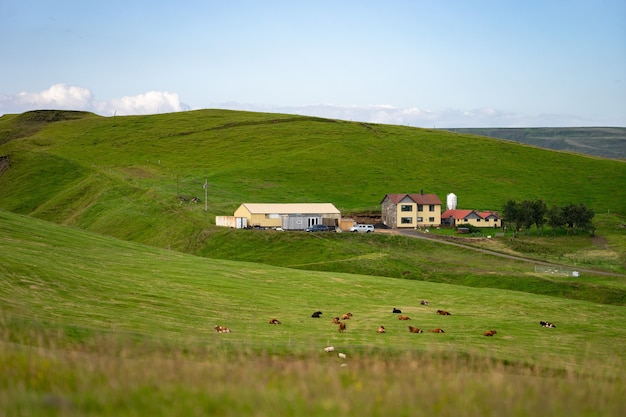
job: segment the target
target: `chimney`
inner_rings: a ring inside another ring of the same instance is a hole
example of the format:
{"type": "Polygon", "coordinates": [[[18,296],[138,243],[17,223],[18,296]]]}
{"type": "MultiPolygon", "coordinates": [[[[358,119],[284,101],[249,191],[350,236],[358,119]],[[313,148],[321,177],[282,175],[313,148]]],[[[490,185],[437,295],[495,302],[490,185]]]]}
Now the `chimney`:
{"type": "Polygon", "coordinates": [[[421,189],[420,192],[421,195],[423,195],[423,189],[421,189]]]}

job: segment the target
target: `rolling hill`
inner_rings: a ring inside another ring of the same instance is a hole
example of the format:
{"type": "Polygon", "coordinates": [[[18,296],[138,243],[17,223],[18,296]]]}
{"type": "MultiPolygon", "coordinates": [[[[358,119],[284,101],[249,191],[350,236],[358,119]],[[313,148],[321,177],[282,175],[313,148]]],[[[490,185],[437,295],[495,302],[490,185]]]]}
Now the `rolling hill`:
{"type": "MultiPolygon", "coordinates": [[[[623,271],[625,266],[618,216],[626,214],[626,166],[623,162],[544,150],[507,141],[442,131],[285,115],[215,110],[206,110],[171,114],[106,118],[83,112],[39,111],[0,117],[0,155],[2,162],[0,209],[11,211],[128,240],[210,257],[268,263],[275,265],[308,268],[328,268],[394,276],[413,270],[413,278],[443,280],[442,274],[427,273],[407,251],[383,240],[374,246],[351,242],[345,236],[314,243],[297,235],[254,234],[212,227],[215,215],[229,215],[243,202],[332,202],[346,215],[380,211],[380,199],[387,193],[427,191],[444,197],[450,191],[458,195],[460,208],[499,209],[510,199],[543,199],[550,204],[584,203],[607,219],[600,222],[614,232],[603,243],[573,239],[577,247],[557,250],[553,241],[505,242],[509,247],[497,250],[512,250],[563,262],[623,271]],[[200,197],[204,204],[189,204],[179,201],[179,195],[200,197]],[[390,254],[383,259],[370,256],[382,252],[390,254]],[[203,193],[205,180],[208,185],[206,202],[203,193]]],[[[447,260],[441,258],[433,264],[432,271],[447,260]]],[[[461,268],[457,279],[469,274],[461,268]]]]}

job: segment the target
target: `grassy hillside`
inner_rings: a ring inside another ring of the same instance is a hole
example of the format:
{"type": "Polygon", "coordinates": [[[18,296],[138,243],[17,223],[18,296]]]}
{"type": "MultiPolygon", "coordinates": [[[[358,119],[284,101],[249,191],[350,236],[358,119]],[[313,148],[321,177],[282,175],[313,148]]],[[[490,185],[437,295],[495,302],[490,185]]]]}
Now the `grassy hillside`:
{"type": "Polygon", "coordinates": [[[579,128],[465,128],[445,129],[453,132],[470,134],[510,140],[543,148],[561,151],[574,152],[587,155],[626,160],[626,128],[620,127],[581,127],[579,128]]]}
{"type": "MultiPolygon", "coordinates": [[[[603,415],[621,415],[624,378],[625,308],[518,292],[348,274],[305,271],[196,257],[177,252],[143,246],[0,211],[0,396],[0,406],[10,415],[169,415],[265,415],[278,412],[287,415],[350,415],[404,413],[418,406],[433,415],[524,415],[549,410],[551,415],[575,416],[598,412],[603,415]],[[330,318],[349,311],[354,314],[345,333],[339,333],[330,318]],[[427,329],[443,327],[445,334],[409,334],[407,324],[427,329]],[[390,312],[396,306],[412,318],[408,324],[390,312]],[[233,333],[219,335],[211,328],[216,324],[228,325],[233,333]],[[540,319],[556,323],[556,329],[539,327],[540,319]],[[489,328],[499,331],[494,338],[481,336],[489,328]],[[316,309],[325,312],[320,320],[309,317],[316,309]],[[274,316],[284,323],[276,327],[267,323],[274,316]],[[439,308],[452,312],[451,317],[435,314],[439,308]],[[322,352],[327,344],[337,348],[332,354],[322,352]],[[375,332],[381,324],[387,329],[386,335],[375,332]],[[346,353],[347,359],[338,359],[336,352],[346,353]],[[429,300],[430,306],[419,305],[421,299],[429,300]]],[[[624,290],[624,281],[613,284],[624,290]]]]}
{"type": "MultiPolygon", "coordinates": [[[[423,256],[414,256],[415,248],[402,239],[372,238],[370,243],[361,237],[334,236],[323,239],[290,235],[253,234],[210,227],[216,215],[229,215],[243,202],[332,202],[345,214],[367,211],[380,212],[379,202],[386,193],[432,191],[443,200],[449,191],[458,194],[459,208],[498,209],[509,199],[543,199],[550,204],[584,203],[595,210],[602,225],[597,232],[604,240],[599,243],[583,237],[563,241],[505,240],[503,249],[568,264],[623,272],[626,265],[623,217],[626,210],[626,165],[622,162],[549,151],[504,141],[454,133],[397,126],[365,124],[299,116],[211,110],[160,115],[105,118],[86,113],[45,111],[0,117],[0,155],[5,157],[0,181],[2,209],[129,240],[211,257],[262,262],[282,266],[399,276],[407,270],[417,279],[479,282],[469,268],[450,266],[453,255],[438,257],[426,268],[423,256]],[[179,195],[200,197],[201,204],[180,203],[179,195]],[[204,202],[204,180],[208,180],[208,200],[204,202]]],[[[617,299],[605,294],[597,300],[617,299]]]]}

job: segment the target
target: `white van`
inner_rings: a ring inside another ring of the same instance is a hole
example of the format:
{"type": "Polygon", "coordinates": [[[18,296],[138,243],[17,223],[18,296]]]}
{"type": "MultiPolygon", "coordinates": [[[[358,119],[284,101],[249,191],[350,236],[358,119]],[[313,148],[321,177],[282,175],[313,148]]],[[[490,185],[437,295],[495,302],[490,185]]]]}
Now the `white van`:
{"type": "Polygon", "coordinates": [[[356,224],[350,228],[350,232],[354,232],[373,233],[374,231],[374,226],[369,224],[356,224]]]}

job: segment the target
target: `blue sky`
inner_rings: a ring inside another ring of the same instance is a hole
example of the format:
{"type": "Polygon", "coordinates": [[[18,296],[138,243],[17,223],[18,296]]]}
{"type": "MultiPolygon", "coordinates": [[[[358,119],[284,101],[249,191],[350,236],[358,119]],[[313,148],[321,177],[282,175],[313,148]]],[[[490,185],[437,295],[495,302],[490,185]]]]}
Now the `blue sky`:
{"type": "Polygon", "coordinates": [[[468,1],[439,0],[373,1],[366,0],[264,1],[241,0],[169,1],[70,1],[0,0],[0,114],[47,108],[87,110],[103,115],[150,114],[206,108],[220,108],[315,115],[343,119],[427,127],[626,126],[626,0],[468,1]]]}

